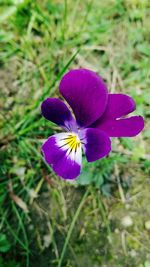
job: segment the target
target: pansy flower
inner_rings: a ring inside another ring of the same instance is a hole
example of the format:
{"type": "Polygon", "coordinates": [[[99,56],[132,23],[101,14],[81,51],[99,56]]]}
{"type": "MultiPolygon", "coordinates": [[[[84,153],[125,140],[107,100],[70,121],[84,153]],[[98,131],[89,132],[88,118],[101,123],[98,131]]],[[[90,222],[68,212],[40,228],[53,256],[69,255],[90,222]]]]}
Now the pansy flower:
{"type": "Polygon", "coordinates": [[[42,146],[42,150],[45,160],[52,168],[57,175],[65,179],[74,179],[80,175],[82,162],[82,149],[85,154],[87,161],[92,162],[107,156],[111,150],[111,137],[132,137],[141,132],[144,126],[144,119],[140,116],[125,117],[130,113],[134,111],[136,107],[134,101],[130,96],[123,94],[112,94],[108,93],[107,87],[101,77],[91,70],[83,69],[76,69],[70,71],[64,75],[60,83],[60,93],[66,101],[68,105],[58,98],[48,98],[44,100],[41,106],[42,114],[46,119],[60,126],[64,131],[49,137],[42,146]]]}

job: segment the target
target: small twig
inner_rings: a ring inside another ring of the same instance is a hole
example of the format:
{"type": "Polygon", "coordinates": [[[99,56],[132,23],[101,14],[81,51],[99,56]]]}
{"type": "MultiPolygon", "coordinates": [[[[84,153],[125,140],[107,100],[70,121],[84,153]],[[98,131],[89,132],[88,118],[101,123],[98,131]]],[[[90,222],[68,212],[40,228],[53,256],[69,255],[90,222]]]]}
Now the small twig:
{"type": "Polygon", "coordinates": [[[105,225],[107,229],[108,236],[110,243],[112,241],[111,238],[111,231],[108,218],[107,217],[104,205],[102,201],[100,200],[101,196],[99,196],[98,199],[98,205],[101,212],[101,215],[103,219],[105,225]]]}
{"type": "MultiPolygon", "coordinates": [[[[133,154],[134,153],[128,150],[123,149],[121,150],[113,150],[114,153],[120,153],[127,156],[132,156],[133,154]]],[[[141,155],[140,158],[143,159],[150,160],[150,155],[148,154],[143,154],[145,155],[141,155]]]]}
{"type": "Polygon", "coordinates": [[[109,51],[109,47],[102,46],[98,46],[95,45],[91,46],[85,46],[84,45],[83,50],[91,50],[104,51],[109,51]]]}
{"type": "Polygon", "coordinates": [[[125,231],[122,231],[121,233],[121,237],[122,247],[125,255],[127,256],[127,251],[126,244],[125,233],[126,235],[125,231]]]}
{"type": "Polygon", "coordinates": [[[115,68],[112,75],[111,90],[110,88],[111,93],[114,93],[115,92],[117,77],[117,73],[115,68]]]}
{"type": "Polygon", "coordinates": [[[116,178],[117,178],[118,187],[120,195],[120,196],[122,203],[126,203],[125,194],[124,196],[123,188],[122,188],[119,176],[119,170],[117,164],[115,164],[114,169],[116,178]]]}
{"type": "Polygon", "coordinates": [[[142,243],[135,237],[129,233],[129,232],[125,230],[126,235],[127,235],[135,241],[147,251],[150,252],[150,249],[142,243]]]}

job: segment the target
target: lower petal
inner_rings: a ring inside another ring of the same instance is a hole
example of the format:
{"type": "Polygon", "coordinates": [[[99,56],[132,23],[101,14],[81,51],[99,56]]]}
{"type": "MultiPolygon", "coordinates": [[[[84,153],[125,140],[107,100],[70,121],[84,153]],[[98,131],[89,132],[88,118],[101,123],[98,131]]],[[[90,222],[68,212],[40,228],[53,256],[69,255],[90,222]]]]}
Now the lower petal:
{"type": "Polygon", "coordinates": [[[104,157],[109,154],[109,153],[111,150],[111,142],[109,136],[105,133],[101,131],[98,129],[89,128],[84,130],[80,132],[80,134],[83,145],[85,152],[86,157],[88,161],[88,162],[92,162],[104,157]]]}
{"type": "Polygon", "coordinates": [[[48,138],[44,144],[42,146],[42,151],[44,155],[45,160],[52,168],[57,175],[65,179],[74,179],[80,174],[82,157],[81,146],[81,145],[74,151],[73,149],[73,151],[65,144],[65,140],[69,137],[70,133],[60,133],[48,138]]]}
{"type": "Polygon", "coordinates": [[[111,137],[132,137],[137,135],[141,132],[144,127],[144,121],[143,117],[139,116],[134,116],[132,117],[123,119],[113,120],[108,120],[105,122],[104,122],[98,126],[97,126],[98,128],[106,133],[111,137]]]}

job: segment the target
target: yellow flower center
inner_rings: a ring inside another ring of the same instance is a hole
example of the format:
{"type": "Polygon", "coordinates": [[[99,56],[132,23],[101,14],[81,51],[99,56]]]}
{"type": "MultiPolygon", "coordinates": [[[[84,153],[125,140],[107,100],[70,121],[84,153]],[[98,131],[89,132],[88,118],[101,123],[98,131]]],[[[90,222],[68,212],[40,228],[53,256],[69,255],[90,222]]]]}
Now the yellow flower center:
{"type": "Polygon", "coordinates": [[[73,133],[70,133],[64,140],[64,145],[68,145],[71,151],[73,150],[76,151],[79,146],[80,148],[81,142],[77,134],[73,133]]]}

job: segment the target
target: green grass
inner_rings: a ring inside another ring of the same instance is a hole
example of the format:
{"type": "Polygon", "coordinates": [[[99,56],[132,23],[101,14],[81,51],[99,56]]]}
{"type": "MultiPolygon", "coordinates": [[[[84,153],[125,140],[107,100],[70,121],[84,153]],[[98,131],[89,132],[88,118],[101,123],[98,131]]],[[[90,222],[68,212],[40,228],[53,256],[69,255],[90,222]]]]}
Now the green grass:
{"type": "Polygon", "coordinates": [[[34,266],[41,267],[53,266],[64,267],[104,266],[109,267],[148,267],[150,263],[150,244],[148,236],[149,231],[145,225],[150,220],[149,201],[150,172],[149,141],[149,99],[150,71],[149,67],[150,53],[149,40],[150,42],[149,19],[150,6],[147,0],[122,1],[118,0],[95,1],[51,0],[36,1],[24,0],[20,1],[2,0],[0,4],[0,89],[1,95],[0,106],[2,110],[0,116],[0,124],[1,128],[0,137],[1,152],[0,181],[0,267],[30,267],[34,266]],[[102,160],[92,164],[88,164],[83,160],[83,170],[80,178],[74,183],[68,183],[59,179],[45,163],[41,154],[41,145],[44,139],[60,130],[57,126],[44,120],[40,113],[40,103],[47,97],[59,96],[59,82],[64,73],[70,69],[80,67],[89,68],[95,70],[105,79],[110,92],[123,92],[133,96],[137,104],[137,109],[135,113],[145,116],[145,129],[143,133],[133,139],[113,139],[113,150],[108,158],[102,160]],[[131,218],[133,223],[129,228],[123,224],[123,219],[127,217],[131,218]]]}

